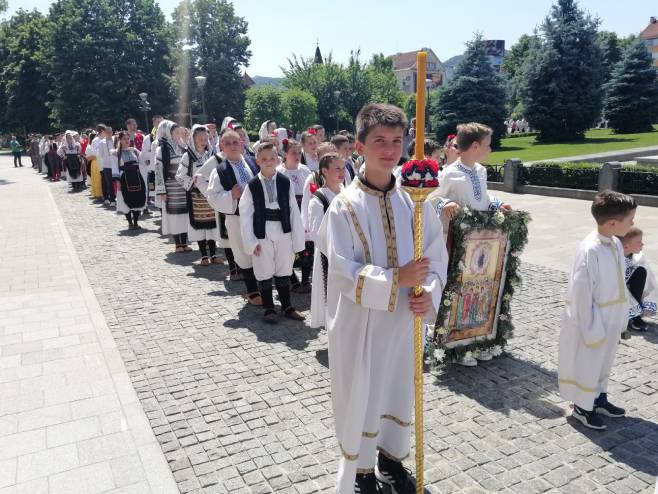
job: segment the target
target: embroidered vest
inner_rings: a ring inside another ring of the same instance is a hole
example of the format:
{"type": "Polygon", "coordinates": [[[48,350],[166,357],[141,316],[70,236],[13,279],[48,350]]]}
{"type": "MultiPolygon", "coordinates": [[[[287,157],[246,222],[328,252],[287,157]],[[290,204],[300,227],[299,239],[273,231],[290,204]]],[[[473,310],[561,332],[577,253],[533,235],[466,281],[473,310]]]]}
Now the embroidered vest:
{"type": "MultiPolygon", "coordinates": [[[[231,166],[228,160],[222,158],[216,154],[214,156],[218,163],[216,169],[219,176],[221,185],[223,186],[224,190],[229,191],[238,183],[233,166],[231,166]]],[[[255,178],[258,175],[258,168],[249,160],[244,159],[255,178]]],[[[239,198],[237,201],[236,208],[233,214],[239,215],[239,198]]]]}
{"type": "MultiPolygon", "coordinates": [[[[266,209],[265,195],[260,177],[256,176],[249,183],[249,187],[252,194],[254,206],[253,225],[255,237],[261,239],[265,239],[266,209]]],[[[289,194],[290,194],[290,180],[283,174],[277,173],[276,178],[276,183],[277,201],[279,205],[282,228],[284,233],[291,233],[289,194]]]]}

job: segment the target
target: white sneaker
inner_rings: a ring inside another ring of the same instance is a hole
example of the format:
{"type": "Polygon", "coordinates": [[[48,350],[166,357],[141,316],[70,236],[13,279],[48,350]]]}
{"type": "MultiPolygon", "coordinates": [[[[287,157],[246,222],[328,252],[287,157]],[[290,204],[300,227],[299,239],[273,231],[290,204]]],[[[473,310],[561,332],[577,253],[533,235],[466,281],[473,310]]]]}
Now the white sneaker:
{"type": "Polygon", "coordinates": [[[477,360],[484,361],[488,361],[492,359],[493,357],[493,355],[488,351],[480,351],[478,355],[476,357],[477,360]]]}
{"type": "Polygon", "coordinates": [[[477,366],[477,360],[471,355],[465,355],[460,359],[455,362],[456,363],[460,365],[468,367],[472,367],[477,366]]]}
{"type": "Polygon", "coordinates": [[[117,202],[113,201],[109,203],[110,207],[116,207],[116,203],[117,202]]]}

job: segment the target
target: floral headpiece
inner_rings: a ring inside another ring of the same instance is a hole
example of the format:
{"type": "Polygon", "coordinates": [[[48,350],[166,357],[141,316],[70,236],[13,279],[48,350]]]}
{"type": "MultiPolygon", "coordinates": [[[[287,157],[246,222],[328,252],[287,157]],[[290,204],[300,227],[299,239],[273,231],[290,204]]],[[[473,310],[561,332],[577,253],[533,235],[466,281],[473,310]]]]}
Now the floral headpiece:
{"type": "Polygon", "coordinates": [[[402,186],[424,188],[439,187],[438,175],[440,170],[438,162],[431,159],[424,159],[422,160],[411,160],[404,163],[401,170],[402,186]]]}
{"type": "Polygon", "coordinates": [[[315,129],[311,128],[307,130],[308,133],[312,135],[317,135],[317,130],[315,129]]]}

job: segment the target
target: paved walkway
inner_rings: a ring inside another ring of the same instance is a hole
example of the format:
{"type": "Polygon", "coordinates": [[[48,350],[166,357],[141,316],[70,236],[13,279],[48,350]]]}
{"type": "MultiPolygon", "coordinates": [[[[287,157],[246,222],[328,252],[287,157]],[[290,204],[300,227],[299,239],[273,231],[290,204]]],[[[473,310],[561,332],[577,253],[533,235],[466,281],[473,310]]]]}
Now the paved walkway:
{"type": "Polygon", "coordinates": [[[50,192],[52,187],[29,168],[13,169],[8,158],[0,157],[0,341],[0,494],[91,493],[178,493],[170,471],[129,378],[113,337],[78,257],[79,249],[72,243],[50,192]]]}
{"type": "MultiPolygon", "coordinates": [[[[333,432],[325,333],[288,320],[275,328],[261,324],[260,311],[243,305],[240,284],[227,282],[225,266],[199,267],[198,252],[174,255],[173,246],[158,234],[159,216],[144,221],[144,232],[126,231],[125,219],[89,200],[87,193],[71,194],[62,183],[46,185],[57,205],[147,419],[182,493],[331,493],[339,454],[333,432]]],[[[607,433],[587,431],[564,416],[568,406],[557,395],[556,376],[557,337],[566,275],[558,257],[550,268],[539,261],[551,258],[542,245],[530,246],[522,272],[524,283],[515,296],[512,311],[517,330],[505,356],[471,369],[452,366],[425,376],[426,476],[430,493],[543,492],[566,493],[653,493],[658,469],[658,391],[658,326],[621,344],[611,381],[611,394],[628,408],[630,417],[612,422],[607,433]]],[[[0,201],[5,188],[32,183],[32,170],[5,171],[0,161],[0,178],[19,183],[0,186],[0,201]]],[[[541,232],[539,220],[561,224],[538,206],[532,231],[541,232]]],[[[512,196],[512,204],[534,204],[545,197],[512,196]]],[[[309,296],[296,296],[294,302],[307,311],[309,296]]],[[[585,228],[567,211],[572,228],[585,228]]],[[[43,196],[32,198],[44,208],[43,196]]],[[[546,233],[545,243],[556,238],[546,233]]]]}

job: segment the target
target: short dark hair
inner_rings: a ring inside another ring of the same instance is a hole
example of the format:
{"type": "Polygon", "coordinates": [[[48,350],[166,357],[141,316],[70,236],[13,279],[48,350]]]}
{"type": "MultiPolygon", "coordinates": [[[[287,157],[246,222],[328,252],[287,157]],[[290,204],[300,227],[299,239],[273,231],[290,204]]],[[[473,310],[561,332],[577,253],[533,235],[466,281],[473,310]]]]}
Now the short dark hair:
{"type": "Polygon", "coordinates": [[[270,150],[277,152],[276,147],[274,143],[269,141],[264,141],[259,144],[256,153],[257,158],[263,151],[270,150]]]}
{"type": "MultiPolygon", "coordinates": [[[[437,150],[441,150],[441,146],[435,141],[431,139],[427,139],[424,143],[424,156],[429,156],[437,150]]],[[[415,138],[408,144],[408,153],[411,160],[415,154],[415,138]]]]}
{"type": "Polygon", "coordinates": [[[282,145],[284,153],[286,153],[291,149],[297,147],[301,145],[299,142],[294,139],[284,139],[282,145]]]}
{"type": "Polygon", "coordinates": [[[377,126],[382,126],[390,128],[399,128],[405,130],[407,123],[407,119],[403,111],[394,105],[379,103],[365,105],[359,112],[356,119],[356,132],[358,141],[365,144],[368,134],[377,126]]]}
{"type": "Polygon", "coordinates": [[[484,124],[473,122],[468,123],[457,125],[457,134],[455,140],[460,151],[465,151],[469,149],[474,142],[482,142],[486,136],[494,134],[492,128],[484,124]]]}
{"type": "Polygon", "coordinates": [[[220,140],[227,134],[233,132],[231,133],[235,133],[239,138],[239,135],[234,129],[227,127],[225,129],[221,131],[220,136],[220,140]]]}
{"type": "Polygon", "coordinates": [[[628,243],[630,241],[635,238],[643,235],[643,231],[639,228],[634,226],[629,229],[629,230],[625,236],[621,237],[619,237],[622,244],[628,243]]]}
{"type": "Polygon", "coordinates": [[[340,134],[336,134],[338,135],[333,136],[330,142],[337,148],[345,144],[349,144],[349,138],[345,136],[340,134]]]}
{"type": "Polygon", "coordinates": [[[301,143],[303,144],[311,137],[316,137],[316,134],[308,131],[304,131],[301,135],[301,143]]]}
{"type": "Polygon", "coordinates": [[[634,198],[628,195],[618,192],[610,190],[606,190],[596,194],[591,207],[591,213],[598,225],[602,225],[611,220],[615,220],[622,221],[629,213],[637,208],[637,204],[634,198]]]}
{"type": "Polygon", "coordinates": [[[132,118],[128,118],[125,122],[125,125],[132,124],[138,125],[136,119],[132,118]]]}

